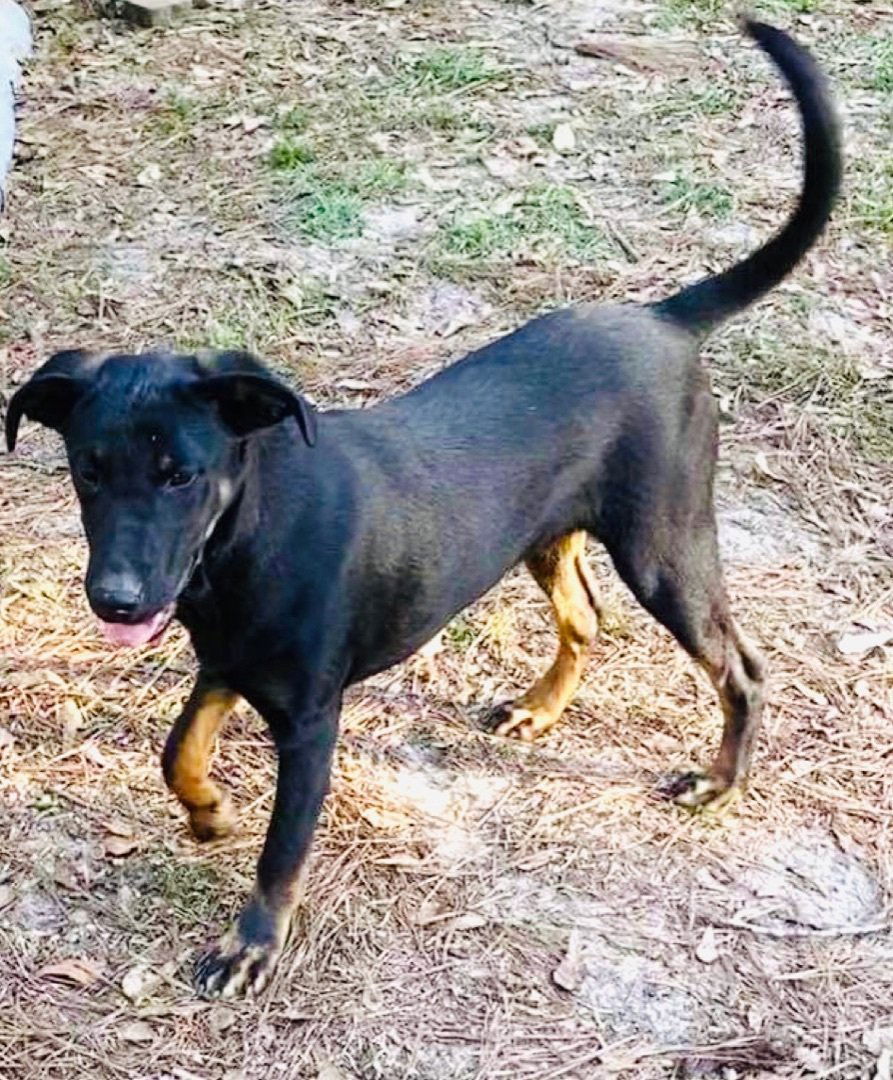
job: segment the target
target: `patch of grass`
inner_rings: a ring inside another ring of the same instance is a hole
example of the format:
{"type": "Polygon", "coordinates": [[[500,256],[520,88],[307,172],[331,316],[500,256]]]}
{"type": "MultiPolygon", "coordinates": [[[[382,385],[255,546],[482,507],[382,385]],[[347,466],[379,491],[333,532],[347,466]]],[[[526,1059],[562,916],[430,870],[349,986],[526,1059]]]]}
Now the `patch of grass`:
{"type": "MultiPolygon", "coordinates": [[[[725,0],[664,0],[664,9],[665,21],[673,25],[692,25],[702,28],[722,17],[728,19],[735,16],[736,9],[725,0]]],[[[765,15],[783,15],[788,13],[803,14],[819,11],[822,0],[761,0],[755,6],[755,13],[765,15]]]]}
{"type": "Polygon", "coordinates": [[[298,134],[302,133],[306,130],[309,123],[309,114],[307,110],[299,106],[295,106],[282,113],[277,119],[276,126],[282,131],[294,134],[298,134]]]}
{"type": "Polygon", "coordinates": [[[820,10],[823,0],[762,0],[762,7],[767,11],[779,14],[789,13],[804,14],[814,13],[820,10]]]}
{"type": "Polygon", "coordinates": [[[308,239],[330,242],[358,236],[362,231],[364,203],[396,194],[406,186],[406,172],[404,164],[384,159],[377,159],[358,164],[345,162],[337,170],[331,166],[324,168],[313,165],[299,165],[290,172],[291,185],[288,195],[292,207],[289,219],[292,226],[308,239]]]}
{"type": "Polygon", "coordinates": [[[814,409],[825,410],[827,426],[836,428],[867,456],[879,460],[889,460],[893,455],[893,391],[877,381],[865,379],[859,371],[856,358],[844,355],[841,351],[822,348],[810,334],[780,334],[750,331],[742,334],[733,346],[735,376],[740,380],[742,372],[746,372],[745,384],[749,395],[757,399],[770,395],[814,409]]]}
{"type": "Polygon", "coordinates": [[[575,193],[570,189],[559,185],[543,184],[528,188],[520,202],[505,213],[487,213],[455,220],[440,231],[437,241],[437,252],[441,257],[478,262],[523,250],[566,252],[578,258],[590,258],[606,250],[607,242],[603,232],[586,220],[575,193]]]}
{"type": "Polygon", "coordinates": [[[233,102],[229,97],[197,96],[189,96],[175,90],[159,102],[150,120],[154,132],[161,137],[185,144],[193,143],[203,124],[217,116],[224,115],[235,107],[233,102]]]}
{"type": "Polygon", "coordinates": [[[444,132],[456,131],[472,125],[473,121],[467,112],[459,108],[453,100],[446,98],[437,98],[433,99],[423,99],[413,104],[410,115],[415,122],[421,126],[444,132]]]}
{"type": "MultiPolygon", "coordinates": [[[[305,279],[288,290],[287,298],[293,310],[293,318],[298,325],[309,326],[318,326],[324,324],[334,315],[335,302],[331,295],[318,280],[305,279]]],[[[288,324],[283,327],[283,333],[288,333],[288,324]]]]}
{"type": "Polygon", "coordinates": [[[403,82],[414,88],[425,88],[442,91],[455,91],[479,85],[505,76],[505,71],[490,62],[480,50],[461,47],[441,47],[410,59],[406,63],[406,71],[403,82]]]}
{"type": "Polygon", "coordinates": [[[728,217],[734,206],[733,196],[728,189],[716,184],[704,183],[682,176],[677,176],[672,180],[665,182],[661,193],[664,201],[671,210],[679,210],[684,213],[695,211],[706,217],[721,219],[728,217]]]}
{"type": "Polygon", "coordinates": [[[444,632],[445,639],[459,651],[466,651],[476,638],[477,632],[472,625],[460,616],[449,623],[444,632]]]}
{"type": "Polygon", "coordinates": [[[247,345],[248,336],[247,329],[244,323],[234,317],[215,317],[210,318],[206,325],[202,344],[218,349],[230,349],[243,348],[247,345]]]}
{"type": "Polygon", "coordinates": [[[311,162],[314,157],[313,151],[306,143],[297,141],[287,136],[277,140],[270,151],[269,160],[271,167],[276,170],[289,171],[311,162]]]}
{"type": "Polygon", "coordinates": [[[731,86],[714,85],[691,89],[684,89],[676,93],[669,93],[655,103],[651,113],[660,118],[669,118],[690,119],[694,117],[713,117],[727,114],[737,107],[740,102],[740,94],[731,86]]]}
{"type": "Polygon", "coordinates": [[[51,39],[53,50],[67,57],[77,49],[81,42],[81,35],[76,27],[69,23],[62,23],[56,27],[51,39]]]}
{"type": "Polygon", "coordinates": [[[355,194],[334,183],[313,179],[307,185],[304,191],[298,193],[290,217],[291,224],[308,239],[329,242],[357,236],[362,232],[362,202],[355,194]]]}
{"type": "Polygon", "coordinates": [[[534,122],[526,125],[525,130],[526,134],[540,142],[550,146],[555,127],[555,122],[534,122]]]}
{"type": "Polygon", "coordinates": [[[671,24],[693,24],[700,27],[722,14],[725,5],[724,0],[665,0],[664,11],[665,21],[671,24]]]}
{"type": "Polygon", "coordinates": [[[887,34],[872,41],[869,54],[869,77],[866,83],[870,89],[887,94],[893,94],[893,34],[887,34]]]}
{"type": "Polygon", "coordinates": [[[893,157],[879,161],[875,160],[859,165],[852,171],[849,201],[853,218],[858,225],[867,230],[893,237],[893,157]]]}
{"type": "Polygon", "coordinates": [[[376,159],[362,164],[354,172],[352,176],[348,174],[340,180],[348,188],[352,190],[360,197],[366,199],[395,195],[405,188],[407,180],[405,164],[387,159],[376,159]]]}
{"type": "Polygon", "coordinates": [[[520,240],[521,231],[516,220],[505,215],[482,215],[475,218],[456,222],[448,227],[443,234],[442,241],[444,250],[447,254],[475,260],[486,259],[509,250],[520,240]]]}

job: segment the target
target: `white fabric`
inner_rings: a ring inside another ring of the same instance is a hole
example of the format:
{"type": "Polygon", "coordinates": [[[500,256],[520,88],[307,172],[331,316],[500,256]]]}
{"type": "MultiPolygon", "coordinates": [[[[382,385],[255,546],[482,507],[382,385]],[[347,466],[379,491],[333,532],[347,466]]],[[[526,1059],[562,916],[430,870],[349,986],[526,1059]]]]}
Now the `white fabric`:
{"type": "Polygon", "coordinates": [[[12,162],[14,139],[15,109],[15,92],[21,77],[20,62],[31,54],[32,41],[30,20],[24,10],[13,0],[0,0],[0,210],[3,206],[5,180],[12,162]]]}

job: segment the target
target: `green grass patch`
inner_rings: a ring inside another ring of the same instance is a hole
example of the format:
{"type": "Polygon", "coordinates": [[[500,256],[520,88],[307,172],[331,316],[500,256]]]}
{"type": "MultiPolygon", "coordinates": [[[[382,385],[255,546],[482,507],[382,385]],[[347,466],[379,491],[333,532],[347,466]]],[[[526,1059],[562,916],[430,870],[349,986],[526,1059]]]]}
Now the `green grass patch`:
{"type": "Polygon", "coordinates": [[[586,219],[575,194],[571,189],[557,185],[543,184],[530,187],[519,202],[504,213],[487,213],[457,218],[441,229],[436,239],[435,259],[475,262],[484,262],[495,257],[531,251],[541,254],[567,253],[578,258],[591,258],[605,252],[609,245],[603,233],[586,219]]]}
{"type": "Polygon", "coordinates": [[[456,91],[480,85],[505,76],[504,70],[491,63],[480,50],[461,47],[441,47],[407,60],[404,81],[416,88],[426,88],[439,91],[456,91]]]}
{"type": "Polygon", "coordinates": [[[206,93],[200,96],[190,96],[177,91],[172,91],[159,102],[149,121],[153,132],[158,136],[164,139],[188,145],[194,143],[197,136],[201,134],[203,125],[217,118],[222,118],[235,109],[236,105],[232,98],[227,96],[215,97],[206,93]]]}
{"type": "Polygon", "coordinates": [[[495,254],[507,252],[519,243],[523,233],[517,218],[504,215],[483,215],[463,221],[458,221],[448,227],[443,235],[443,248],[447,254],[475,260],[492,258],[495,254]]]}
{"type": "Polygon", "coordinates": [[[887,94],[893,94],[893,29],[888,33],[871,41],[869,56],[869,72],[867,84],[870,89],[887,94]]]}
{"type": "Polygon", "coordinates": [[[450,98],[434,98],[415,101],[410,105],[409,118],[418,126],[441,132],[455,132],[475,125],[474,118],[466,111],[462,109],[450,98]]]}
{"type": "Polygon", "coordinates": [[[717,363],[719,368],[733,368],[736,381],[744,383],[749,397],[758,401],[764,396],[773,396],[812,409],[827,410],[827,426],[835,428],[866,456],[881,461],[893,459],[893,391],[882,382],[864,379],[854,358],[843,355],[840,350],[826,349],[815,343],[814,336],[805,332],[782,335],[753,331],[740,335],[731,348],[735,359],[732,364],[717,363]]]}
{"type": "Polygon", "coordinates": [[[286,135],[276,141],[270,151],[269,161],[272,168],[277,170],[289,171],[309,163],[314,159],[313,150],[305,142],[297,141],[286,135]]]}
{"type": "Polygon", "coordinates": [[[866,230],[893,238],[893,157],[885,159],[862,162],[855,165],[849,178],[850,191],[848,200],[850,212],[856,224],[866,230]]]}
{"type": "Polygon", "coordinates": [[[447,641],[460,652],[466,651],[477,637],[477,632],[473,625],[460,616],[447,625],[444,634],[447,641]]]}
{"type": "Polygon", "coordinates": [[[715,184],[700,182],[684,176],[678,176],[662,185],[661,197],[671,210],[677,210],[683,213],[695,211],[705,217],[723,219],[729,216],[734,206],[733,194],[727,188],[715,184]]]}
{"type": "MultiPolygon", "coordinates": [[[[663,23],[671,25],[691,25],[702,28],[721,19],[734,20],[739,10],[727,0],[664,0],[663,23]]],[[[782,16],[786,14],[805,14],[819,11],[824,0],[757,0],[752,9],[755,14],[765,16],[782,16]]]]}
{"type": "Polygon", "coordinates": [[[209,348],[224,349],[236,349],[245,348],[249,334],[246,325],[235,319],[224,318],[211,318],[207,325],[205,340],[209,348]]]}
{"type": "Polygon", "coordinates": [[[306,190],[297,196],[290,218],[291,224],[308,239],[328,242],[346,239],[360,235],[362,231],[362,201],[353,193],[343,190],[336,184],[314,181],[306,190]]]}
{"type": "Polygon", "coordinates": [[[395,195],[404,189],[408,180],[404,164],[386,159],[375,159],[361,163],[343,162],[338,165],[298,164],[289,172],[286,198],[290,206],[287,217],[290,225],[308,239],[324,242],[343,240],[360,235],[363,227],[363,211],[365,204],[395,195]]]}
{"type": "Polygon", "coordinates": [[[715,85],[689,89],[683,89],[675,93],[671,92],[656,101],[651,111],[654,116],[661,119],[677,119],[689,121],[698,117],[714,117],[726,115],[741,105],[741,94],[731,86],[715,85]]]}
{"type": "Polygon", "coordinates": [[[309,112],[305,109],[299,106],[294,106],[281,113],[277,118],[276,125],[281,131],[293,134],[299,134],[305,132],[308,126],[310,117],[309,112]]]}

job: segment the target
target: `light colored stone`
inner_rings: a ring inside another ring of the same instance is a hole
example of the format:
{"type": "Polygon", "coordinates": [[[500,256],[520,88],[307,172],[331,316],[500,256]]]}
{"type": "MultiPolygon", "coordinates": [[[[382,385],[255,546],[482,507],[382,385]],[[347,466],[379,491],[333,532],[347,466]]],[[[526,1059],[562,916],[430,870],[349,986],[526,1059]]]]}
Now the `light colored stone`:
{"type": "Polygon", "coordinates": [[[4,203],[5,179],[13,158],[15,107],[15,92],[21,75],[20,62],[31,54],[32,49],[30,21],[24,10],[13,0],[0,0],[0,211],[4,203]]]}
{"type": "Polygon", "coordinates": [[[177,17],[192,8],[192,0],[125,0],[122,4],[122,13],[125,19],[137,25],[148,27],[155,27],[168,25],[177,17]]]}

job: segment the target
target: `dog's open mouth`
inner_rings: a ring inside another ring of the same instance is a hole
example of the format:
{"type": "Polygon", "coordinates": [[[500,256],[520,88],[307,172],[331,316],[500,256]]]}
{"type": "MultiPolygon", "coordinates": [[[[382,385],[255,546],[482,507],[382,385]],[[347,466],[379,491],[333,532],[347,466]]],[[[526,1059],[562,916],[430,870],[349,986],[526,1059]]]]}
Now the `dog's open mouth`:
{"type": "Polygon", "coordinates": [[[172,604],[138,622],[130,624],[108,622],[100,620],[100,627],[106,640],[119,647],[133,647],[159,642],[173,616],[176,605],[172,604]]]}

